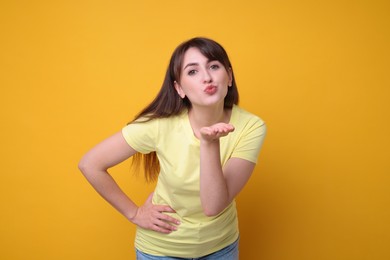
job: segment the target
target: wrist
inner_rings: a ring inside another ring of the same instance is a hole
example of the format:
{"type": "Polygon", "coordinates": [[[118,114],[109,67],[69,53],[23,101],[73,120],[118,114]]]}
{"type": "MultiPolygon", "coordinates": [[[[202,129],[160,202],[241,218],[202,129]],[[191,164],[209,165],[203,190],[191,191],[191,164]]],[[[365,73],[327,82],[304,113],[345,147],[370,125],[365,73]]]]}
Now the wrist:
{"type": "Polygon", "coordinates": [[[127,214],[126,218],[133,223],[134,223],[134,222],[136,218],[138,213],[139,207],[136,207],[135,211],[131,212],[132,213],[127,214]]]}
{"type": "Polygon", "coordinates": [[[219,138],[211,139],[202,139],[201,137],[200,142],[200,144],[203,145],[219,145],[219,138]]]}

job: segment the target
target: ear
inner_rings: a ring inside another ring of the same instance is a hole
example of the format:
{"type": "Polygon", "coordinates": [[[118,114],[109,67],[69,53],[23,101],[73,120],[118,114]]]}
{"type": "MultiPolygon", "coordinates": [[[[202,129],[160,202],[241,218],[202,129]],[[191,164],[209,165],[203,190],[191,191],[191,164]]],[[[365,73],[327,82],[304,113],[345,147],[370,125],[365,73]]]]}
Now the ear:
{"type": "Polygon", "coordinates": [[[185,94],[182,88],[178,82],[174,81],[174,86],[178,94],[181,98],[185,98],[185,94]]]}
{"type": "Polygon", "coordinates": [[[232,84],[233,80],[233,75],[231,67],[230,69],[229,67],[228,72],[229,77],[228,86],[231,87],[233,83],[232,84]]]}

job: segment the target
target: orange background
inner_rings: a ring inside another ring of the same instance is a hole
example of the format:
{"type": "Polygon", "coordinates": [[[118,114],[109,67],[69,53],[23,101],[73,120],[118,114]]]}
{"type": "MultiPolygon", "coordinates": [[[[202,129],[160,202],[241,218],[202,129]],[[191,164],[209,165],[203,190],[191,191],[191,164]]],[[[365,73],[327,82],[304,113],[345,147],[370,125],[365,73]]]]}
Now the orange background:
{"type": "MultiPolygon", "coordinates": [[[[77,164],[82,155],[96,143],[119,130],[154,97],[160,86],[172,51],[182,41],[195,36],[205,36],[215,39],[226,48],[232,60],[241,97],[241,106],[263,118],[268,124],[268,135],[260,156],[260,161],[250,182],[238,198],[241,233],[241,259],[287,260],[390,259],[390,164],[390,79],[390,1],[303,1],[193,1],[0,1],[0,77],[1,161],[2,171],[0,185],[0,259],[134,259],[133,246],[134,227],[97,195],[78,171],[77,164]]],[[[138,203],[142,203],[153,187],[131,173],[128,161],[110,171],[126,191],[138,203]]]]}

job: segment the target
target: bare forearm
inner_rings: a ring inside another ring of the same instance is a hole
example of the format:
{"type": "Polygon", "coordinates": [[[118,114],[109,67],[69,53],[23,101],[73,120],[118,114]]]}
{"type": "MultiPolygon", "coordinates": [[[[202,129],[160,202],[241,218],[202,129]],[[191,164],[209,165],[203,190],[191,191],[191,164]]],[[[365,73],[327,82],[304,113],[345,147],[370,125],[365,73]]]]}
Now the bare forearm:
{"type": "Polygon", "coordinates": [[[89,182],[98,193],[108,202],[123,215],[129,220],[132,221],[137,212],[138,207],[121,189],[117,184],[113,178],[109,175],[107,171],[101,170],[91,170],[81,169],[84,175],[89,182]]]}
{"type": "Polygon", "coordinates": [[[220,158],[220,153],[219,140],[215,140],[211,142],[207,142],[201,141],[200,150],[200,196],[203,209],[204,213],[209,216],[216,215],[226,208],[230,202],[229,194],[227,184],[223,174],[220,158]]]}

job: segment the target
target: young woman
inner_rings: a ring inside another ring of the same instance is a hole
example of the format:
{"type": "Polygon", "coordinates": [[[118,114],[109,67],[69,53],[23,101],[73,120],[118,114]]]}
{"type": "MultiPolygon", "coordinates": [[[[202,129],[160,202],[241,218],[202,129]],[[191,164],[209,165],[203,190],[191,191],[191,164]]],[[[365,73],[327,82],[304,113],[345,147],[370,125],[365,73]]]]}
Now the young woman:
{"type": "Polygon", "coordinates": [[[100,195],[137,227],[135,243],[137,259],[238,259],[238,242],[239,234],[235,198],[248,181],[254,169],[265,134],[266,128],[264,122],[258,117],[238,107],[238,93],[231,64],[227,54],[221,45],[207,38],[193,38],[179,45],[172,55],[161,90],[153,101],[130,123],[119,132],[100,143],[86,154],[80,162],[79,167],[83,174],[100,195]],[[137,206],[120,188],[108,173],[107,169],[133,156],[135,161],[143,161],[146,178],[150,180],[158,179],[155,190],[142,206],[137,206]]]}

